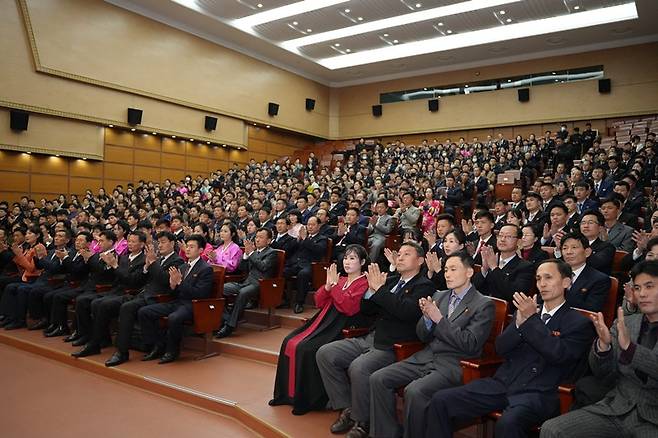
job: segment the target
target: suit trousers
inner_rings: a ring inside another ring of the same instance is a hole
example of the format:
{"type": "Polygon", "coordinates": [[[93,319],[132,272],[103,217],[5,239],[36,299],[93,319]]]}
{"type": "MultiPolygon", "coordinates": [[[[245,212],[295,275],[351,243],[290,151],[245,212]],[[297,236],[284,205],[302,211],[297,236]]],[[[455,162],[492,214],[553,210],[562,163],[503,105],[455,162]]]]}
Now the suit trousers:
{"type": "Polygon", "coordinates": [[[52,317],[52,309],[54,301],[54,297],[60,292],[64,290],[69,287],[66,285],[61,285],[44,292],[42,300],[43,308],[43,312],[44,318],[47,318],[51,323],[55,322],[51,319],[52,317]]]}
{"type": "Polygon", "coordinates": [[[7,285],[0,301],[0,308],[4,309],[4,314],[8,317],[15,321],[21,322],[26,320],[28,299],[29,293],[35,284],[41,284],[36,282],[28,283],[20,282],[7,285]]]}
{"type": "MultiPolygon", "coordinates": [[[[116,339],[117,350],[123,354],[128,354],[134,326],[138,315],[138,311],[143,307],[150,304],[142,292],[132,299],[121,304],[119,311],[119,332],[116,339]]],[[[106,306],[112,307],[111,303],[106,306]]],[[[102,304],[100,308],[104,307],[102,304]]]]}
{"type": "Polygon", "coordinates": [[[69,302],[79,295],[85,292],[82,288],[62,288],[56,293],[53,298],[51,310],[51,317],[50,322],[64,327],[67,323],[67,309],[69,302]]]}
{"type": "Polygon", "coordinates": [[[233,328],[237,327],[239,319],[245,308],[248,302],[258,297],[259,289],[258,284],[250,283],[228,283],[224,285],[224,296],[235,296],[235,301],[230,312],[225,308],[223,319],[227,325],[233,328]]]}
{"type": "Polygon", "coordinates": [[[371,424],[370,431],[372,437],[399,437],[399,430],[396,411],[396,389],[405,386],[404,393],[404,438],[424,436],[425,432],[425,412],[434,393],[441,389],[453,387],[461,384],[462,380],[461,371],[458,367],[444,367],[440,370],[436,370],[433,363],[419,364],[404,361],[395,363],[370,375],[370,396],[371,400],[370,419],[371,424]]]}
{"type": "Polygon", "coordinates": [[[100,346],[104,340],[110,339],[110,335],[109,326],[112,319],[118,316],[121,306],[126,299],[123,295],[110,294],[100,296],[91,302],[91,309],[92,326],[89,335],[90,339],[89,344],[96,346],[100,346]]]}
{"type": "Polygon", "coordinates": [[[328,395],[331,408],[339,410],[351,407],[351,416],[353,420],[360,422],[368,422],[370,407],[370,383],[369,378],[372,373],[395,362],[395,355],[393,350],[378,350],[373,347],[374,335],[370,334],[364,337],[339,340],[323,345],[316,354],[316,359],[325,389],[328,395]]]}
{"type": "Polygon", "coordinates": [[[372,263],[377,263],[381,255],[386,243],[385,236],[371,236],[368,241],[369,249],[369,256],[372,263]]]}
{"type": "MultiPolygon", "coordinates": [[[[44,300],[47,294],[55,289],[55,288],[46,282],[39,282],[33,286],[29,292],[27,306],[30,317],[34,319],[40,319],[47,318],[51,315],[49,311],[50,307],[48,305],[48,311],[46,311],[46,306],[44,300]]],[[[52,303],[52,298],[49,302],[52,303]]]]}
{"type": "Polygon", "coordinates": [[[556,413],[557,399],[554,395],[548,397],[542,393],[531,392],[508,397],[506,385],[494,378],[484,378],[464,386],[441,390],[433,395],[426,412],[426,437],[452,436],[453,424],[458,424],[495,411],[503,411],[503,415],[496,421],[494,433],[495,438],[521,438],[527,436],[527,431],[532,427],[538,425],[550,416],[551,412],[556,413]]]}
{"type": "Polygon", "coordinates": [[[658,436],[658,426],[642,419],[638,414],[636,407],[624,416],[606,416],[589,412],[583,409],[576,410],[544,422],[541,427],[540,438],[569,438],[573,437],[584,438],[619,438],[623,437],[646,438],[653,438],[658,436]]]}
{"type": "Polygon", "coordinates": [[[92,317],[91,312],[92,302],[102,297],[95,291],[91,292],[86,292],[76,297],[75,308],[77,327],[78,334],[82,337],[88,337],[91,335],[92,327],[92,317]]]}
{"type": "Polygon", "coordinates": [[[144,344],[148,346],[165,346],[166,351],[175,355],[179,353],[181,339],[183,335],[184,322],[193,320],[193,313],[191,303],[183,303],[179,301],[173,301],[166,303],[159,303],[145,306],[139,309],[138,314],[138,318],[142,329],[144,344]],[[159,320],[162,316],[168,317],[167,324],[166,339],[160,337],[159,320]]]}
{"type": "Polygon", "coordinates": [[[294,265],[290,267],[286,267],[284,271],[284,277],[289,278],[296,275],[297,277],[296,287],[297,287],[294,298],[294,303],[304,304],[308,290],[311,288],[312,273],[312,269],[310,264],[306,265],[294,265]]]}

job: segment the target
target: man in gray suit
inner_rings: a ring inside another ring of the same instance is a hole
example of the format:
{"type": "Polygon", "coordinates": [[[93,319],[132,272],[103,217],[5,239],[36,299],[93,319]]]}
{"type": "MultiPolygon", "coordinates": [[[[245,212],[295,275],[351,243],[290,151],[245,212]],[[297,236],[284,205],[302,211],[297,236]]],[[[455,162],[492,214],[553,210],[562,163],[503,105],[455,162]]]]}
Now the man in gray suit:
{"type": "Polygon", "coordinates": [[[457,253],[446,259],[445,274],[448,290],[436,292],[433,297],[421,298],[419,304],[423,314],[416,326],[418,337],[428,345],[408,359],[393,364],[373,373],[370,378],[371,409],[370,413],[371,437],[399,437],[396,415],[395,389],[406,385],[404,392],[404,438],[424,437],[425,433],[425,411],[434,393],[441,389],[457,386],[463,381],[460,360],[480,357],[482,349],[490,333],[495,315],[494,303],[475,289],[470,282],[474,272],[472,259],[464,253],[457,253]]]}
{"type": "Polygon", "coordinates": [[[228,283],[224,285],[224,296],[236,296],[232,310],[226,309],[223,317],[224,325],[217,333],[217,338],[223,338],[229,336],[236,329],[240,316],[248,302],[257,298],[259,291],[259,279],[274,277],[277,266],[277,252],[269,246],[273,235],[269,228],[260,228],[256,233],[254,241],[245,240],[245,249],[241,267],[248,270],[247,278],[242,283],[228,283]]]}
{"type": "Polygon", "coordinates": [[[602,313],[598,313],[594,321],[598,337],[591,349],[589,359],[590,367],[596,377],[616,376],[617,380],[615,386],[598,402],[545,422],[541,429],[541,438],[571,437],[614,438],[622,436],[645,437],[658,437],[658,349],[656,343],[658,336],[658,261],[644,261],[634,267],[631,274],[635,296],[641,313],[625,316],[622,309],[618,309],[618,317],[610,329],[606,327],[602,313]]]}
{"type": "Polygon", "coordinates": [[[607,231],[608,241],[618,250],[629,252],[633,252],[635,245],[632,239],[633,232],[633,228],[618,221],[619,216],[621,212],[621,202],[618,198],[613,196],[604,200],[600,208],[605,220],[605,227],[607,231]]]}
{"type": "Polygon", "coordinates": [[[367,229],[368,231],[368,235],[369,255],[372,262],[376,263],[380,256],[386,242],[386,237],[393,229],[394,222],[392,216],[387,214],[388,205],[386,200],[381,199],[376,202],[375,210],[377,214],[372,216],[367,229]]]}
{"type": "Polygon", "coordinates": [[[405,192],[402,196],[402,206],[395,212],[394,216],[399,222],[401,234],[404,230],[411,229],[415,230],[416,234],[419,235],[419,230],[417,224],[419,218],[421,214],[421,210],[413,205],[414,198],[411,192],[405,192]]]}

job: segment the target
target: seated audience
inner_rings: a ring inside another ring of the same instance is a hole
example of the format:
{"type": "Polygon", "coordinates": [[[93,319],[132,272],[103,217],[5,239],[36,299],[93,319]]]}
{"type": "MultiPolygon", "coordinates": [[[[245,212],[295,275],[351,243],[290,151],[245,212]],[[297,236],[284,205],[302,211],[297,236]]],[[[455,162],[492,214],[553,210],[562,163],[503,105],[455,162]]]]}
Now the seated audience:
{"type": "Polygon", "coordinates": [[[229,222],[224,224],[220,229],[219,236],[221,242],[212,255],[209,255],[209,262],[216,265],[222,266],[226,269],[226,274],[236,272],[240,264],[243,254],[243,250],[237,245],[238,235],[238,231],[235,225],[229,222]]]}
{"type": "Polygon", "coordinates": [[[344,220],[339,220],[335,234],[331,236],[333,244],[332,259],[340,264],[343,258],[343,254],[347,246],[354,244],[365,246],[367,239],[367,229],[358,223],[359,216],[359,212],[356,208],[350,207],[346,211],[344,220]]]}
{"type": "Polygon", "coordinates": [[[393,230],[395,223],[393,217],[388,214],[388,208],[387,201],[383,199],[377,201],[375,205],[375,210],[376,214],[371,217],[367,228],[368,236],[369,257],[371,261],[376,262],[379,260],[386,242],[386,238],[393,230]]]}
{"type": "Polygon", "coordinates": [[[461,230],[454,229],[445,235],[443,242],[443,255],[439,257],[438,253],[432,252],[428,252],[426,256],[427,275],[431,280],[434,285],[436,290],[443,290],[447,289],[445,274],[445,264],[448,257],[460,252],[465,251],[466,238],[461,230]]]}
{"type": "Polygon", "coordinates": [[[635,246],[632,237],[634,229],[618,221],[621,211],[621,201],[615,196],[603,200],[601,205],[600,210],[605,220],[605,235],[607,235],[607,241],[613,245],[618,250],[629,252],[633,252],[635,246]]]}
{"type": "Polygon", "coordinates": [[[522,234],[520,246],[520,257],[531,263],[535,269],[535,271],[540,262],[549,258],[549,255],[543,250],[539,240],[538,231],[534,225],[526,225],[522,227],[522,234]]]}

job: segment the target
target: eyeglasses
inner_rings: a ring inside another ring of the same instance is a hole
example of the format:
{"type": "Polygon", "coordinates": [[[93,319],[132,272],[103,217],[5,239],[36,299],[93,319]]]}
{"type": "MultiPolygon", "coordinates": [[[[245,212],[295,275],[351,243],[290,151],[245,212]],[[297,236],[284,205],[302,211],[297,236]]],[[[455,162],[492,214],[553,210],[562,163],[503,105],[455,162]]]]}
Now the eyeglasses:
{"type": "Polygon", "coordinates": [[[498,240],[516,239],[518,239],[519,238],[515,235],[507,235],[499,234],[497,237],[498,240]]]}

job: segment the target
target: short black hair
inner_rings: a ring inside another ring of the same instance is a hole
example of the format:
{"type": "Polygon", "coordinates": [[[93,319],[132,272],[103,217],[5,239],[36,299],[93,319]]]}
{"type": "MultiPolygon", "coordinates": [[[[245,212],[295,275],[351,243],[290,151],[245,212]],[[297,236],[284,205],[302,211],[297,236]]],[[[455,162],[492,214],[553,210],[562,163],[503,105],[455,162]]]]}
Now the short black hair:
{"type": "Polygon", "coordinates": [[[409,246],[413,248],[415,250],[418,257],[425,257],[425,252],[421,245],[416,242],[412,241],[406,241],[401,244],[401,247],[405,246],[409,246]]]}
{"type": "Polygon", "coordinates": [[[257,229],[256,234],[259,232],[266,232],[268,239],[271,239],[272,237],[272,230],[269,228],[263,227],[261,227],[257,229]]]}
{"type": "Polygon", "coordinates": [[[622,204],[618,197],[618,196],[616,193],[617,196],[611,196],[602,201],[601,206],[602,206],[607,203],[612,203],[617,209],[621,209],[622,204]]]}
{"type": "Polygon", "coordinates": [[[176,242],[176,238],[174,234],[168,231],[162,231],[156,234],[156,240],[158,240],[163,237],[172,242],[176,242]]]}
{"type": "Polygon", "coordinates": [[[455,224],[455,218],[452,214],[446,213],[442,213],[444,214],[440,214],[436,217],[436,221],[437,223],[442,220],[446,220],[447,221],[454,226],[455,224]]]}
{"type": "Polygon", "coordinates": [[[658,260],[644,260],[633,267],[630,272],[631,279],[634,280],[640,274],[646,274],[652,277],[658,277],[658,260]]]}
{"type": "MultiPolygon", "coordinates": [[[[540,262],[537,267],[541,266],[545,264],[551,263],[556,265],[559,273],[562,278],[572,278],[573,274],[573,271],[570,265],[569,265],[564,261],[560,259],[547,259],[540,262]]],[[[564,239],[561,241],[564,242],[564,239]]]]}
{"type": "Polygon", "coordinates": [[[597,222],[599,226],[603,226],[605,223],[605,219],[602,213],[597,209],[589,209],[582,213],[581,217],[581,221],[585,216],[589,215],[594,216],[597,218],[597,222]]]}
{"type": "Polygon", "coordinates": [[[561,203],[554,204],[549,211],[549,215],[553,209],[557,208],[561,209],[564,213],[568,215],[568,209],[564,204],[560,202],[561,203]]]}
{"type": "Polygon", "coordinates": [[[538,193],[534,192],[528,192],[526,195],[526,199],[531,197],[537,199],[540,203],[542,200],[542,199],[540,195],[538,193]]]}
{"type": "Polygon", "coordinates": [[[111,241],[116,243],[117,239],[117,237],[113,230],[105,230],[100,233],[100,236],[104,236],[106,239],[111,240],[111,241]]]}
{"type": "Polygon", "coordinates": [[[206,240],[202,235],[198,234],[192,234],[185,240],[187,244],[187,242],[193,241],[197,242],[199,248],[201,249],[205,248],[206,244],[206,240]]]}
{"type": "Polygon", "coordinates": [[[590,247],[589,241],[588,240],[585,236],[580,233],[568,233],[563,237],[562,238],[560,244],[560,248],[561,250],[564,246],[567,240],[575,240],[581,243],[584,249],[586,249],[590,247]]]}
{"type": "Polygon", "coordinates": [[[510,223],[506,223],[499,229],[501,230],[506,227],[511,227],[515,230],[515,234],[518,240],[519,239],[522,237],[522,229],[518,226],[514,224],[510,223]]]}
{"type": "Polygon", "coordinates": [[[474,266],[474,262],[473,258],[464,251],[457,251],[457,252],[453,254],[448,256],[446,259],[446,264],[449,259],[454,258],[459,258],[462,264],[468,268],[473,268],[474,266]]]}
{"type": "Polygon", "coordinates": [[[147,237],[145,233],[141,231],[137,230],[138,231],[133,231],[129,233],[129,237],[131,235],[136,235],[141,243],[146,243],[147,237]]]}
{"type": "Polygon", "coordinates": [[[485,218],[487,219],[492,223],[496,222],[493,216],[492,213],[487,210],[481,210],[476,213],[475,218],[475,220],[485,218]]]}
{"type": "Polygon", "coordinates": [[[86,231],[82,231],[77,233],[76,238],[79,236],[84,236],[86,241],[88,243],[92,242],[93,238],[92,234],[90,232],[86,231]]]}
{"type": "Polygon", "coordinates": [[[366,262],[361,266],[361,272],[366,271],[370,263],[370,259],[368,253],[365,248],[361,245],[357,244],[351,244],[346,247],[342,257],[346,257],[350,253],[354,253],[360,261],[362,260],[366,262]]]}
{"type": "Polygon", "coordinates": [[[124,232],[124,236],[128,234],[130,231],[130,227],[126,221],[124,220],[120,220],[114,225],[120,227],[123,231],[124,232]]]}
{"type": "Polygon", "coordinates": [[[139,222],[137,226],[138,230],[140,228],[150,229],[149,230],[153,229],[153,225],[152,225],[151,221],[145,220],[143,220],[139,222]]]}

